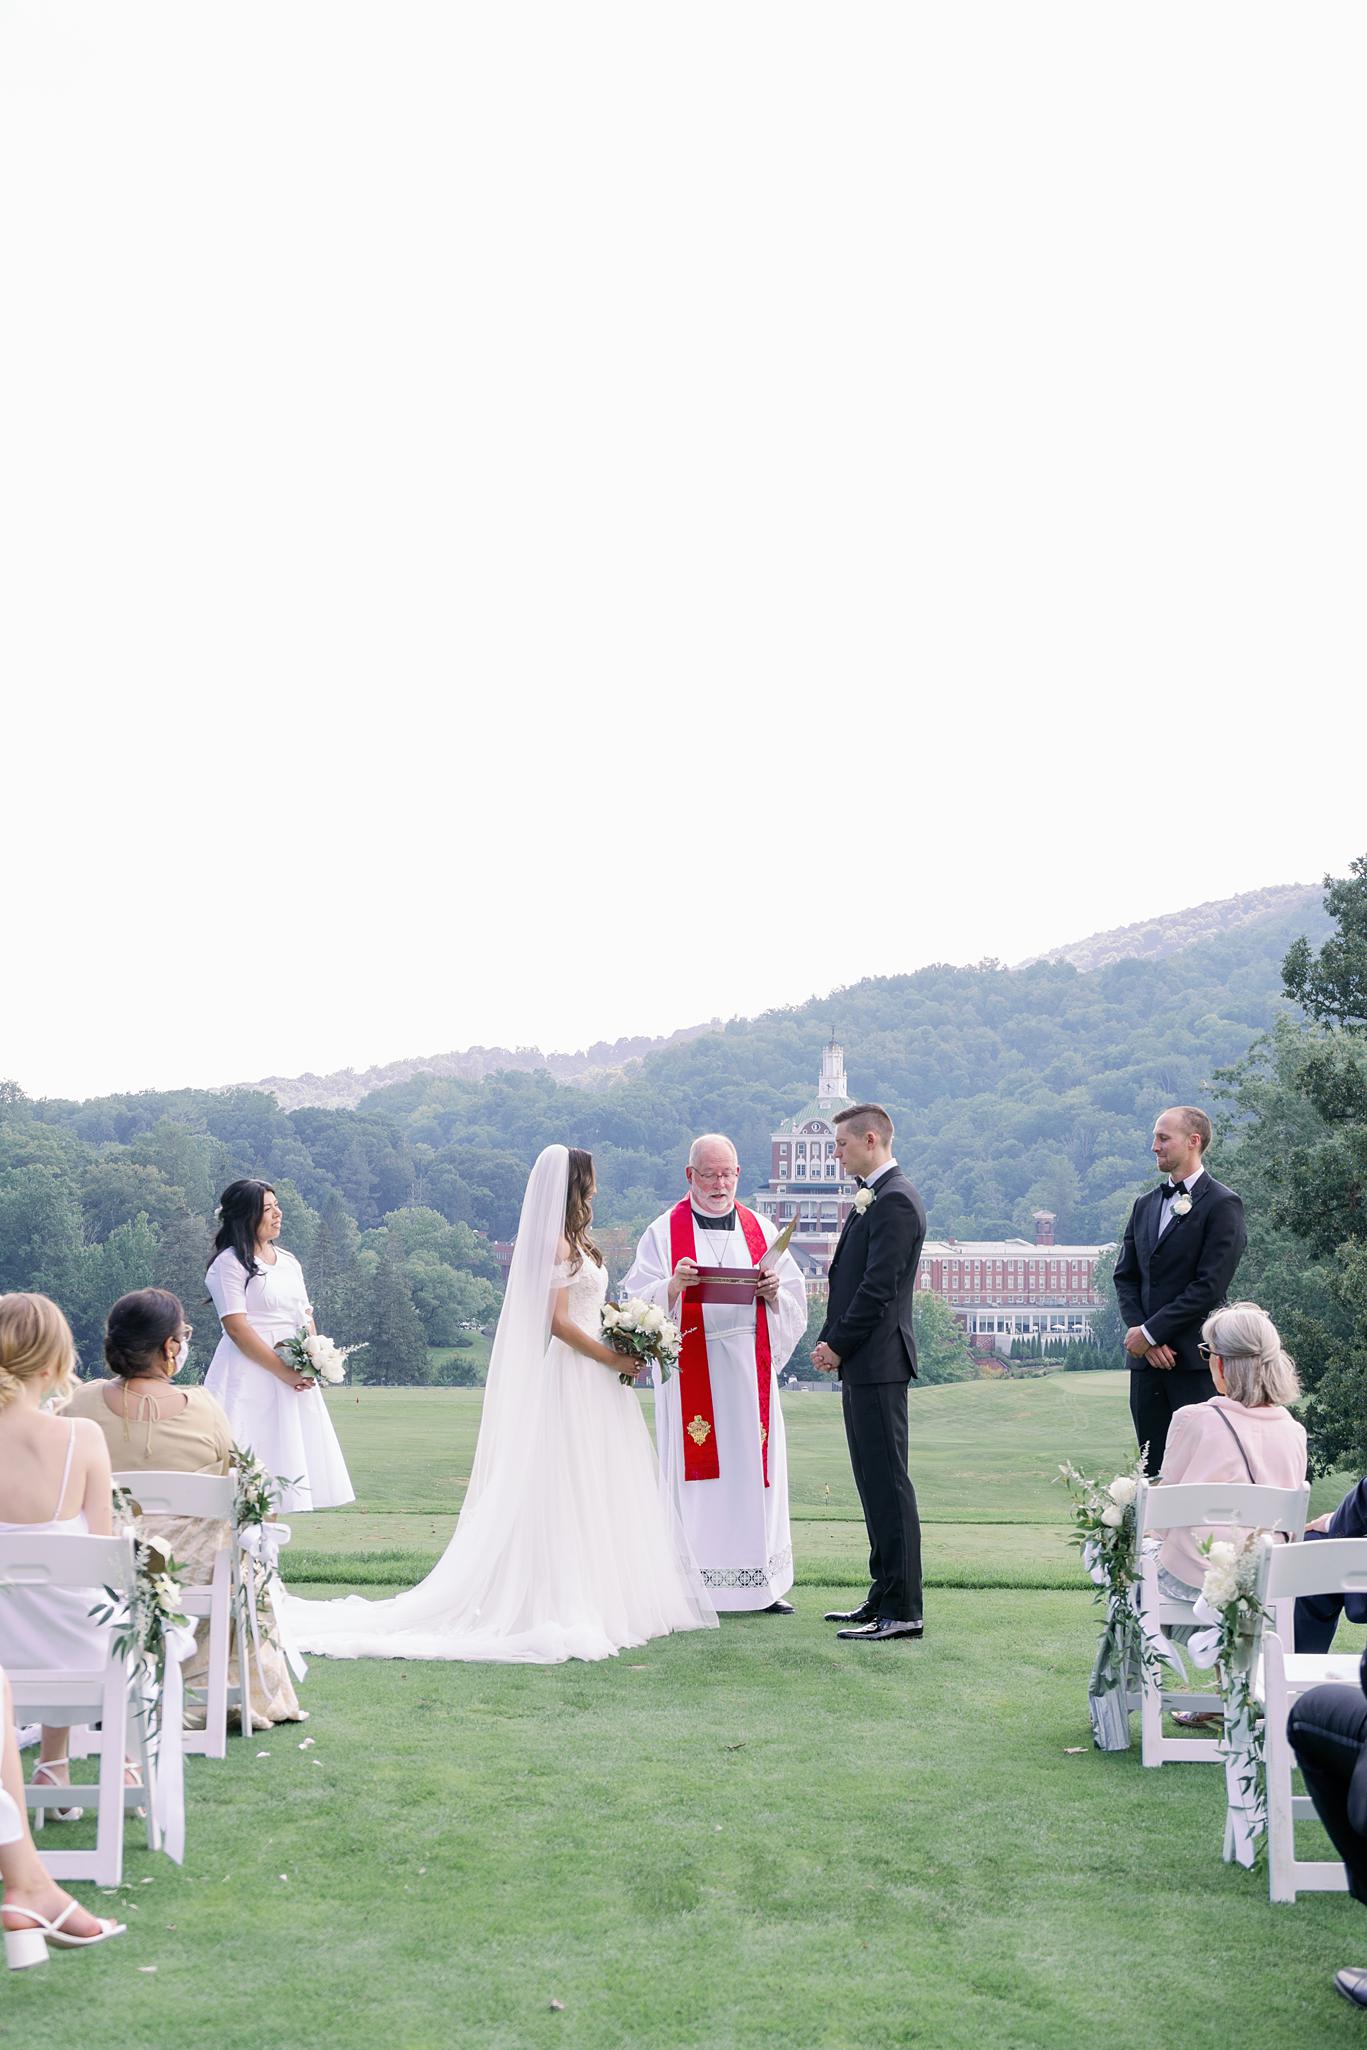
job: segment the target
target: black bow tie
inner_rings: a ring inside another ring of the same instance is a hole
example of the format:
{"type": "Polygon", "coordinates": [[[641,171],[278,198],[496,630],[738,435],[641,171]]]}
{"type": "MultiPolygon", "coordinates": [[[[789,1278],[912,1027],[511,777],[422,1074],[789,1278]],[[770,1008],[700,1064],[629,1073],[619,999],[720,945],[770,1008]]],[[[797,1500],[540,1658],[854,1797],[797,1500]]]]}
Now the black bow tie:
{"type": "Polygon", "coordinates": [[[862,1189],[869,1185],[864,1178],[856,1175],[854,1179],[857,1188],[862,1189]]]}
{"type": "Polygon", "coordinates": [[[708,1231],[731,1231],[735,1224],[735,1213],[734,1209],[722,1217],[706,1217],[695,1211],[692,1213],[696,1225],[708,1231]]]}
{"type": "Polygon", "coordinates": [[[1164,1200],[1173,1199],[1182,1194],[1187,1193],[1185,1181],[1170,1182],[1161,1186],[1161,1193],[1164,1200]]]}

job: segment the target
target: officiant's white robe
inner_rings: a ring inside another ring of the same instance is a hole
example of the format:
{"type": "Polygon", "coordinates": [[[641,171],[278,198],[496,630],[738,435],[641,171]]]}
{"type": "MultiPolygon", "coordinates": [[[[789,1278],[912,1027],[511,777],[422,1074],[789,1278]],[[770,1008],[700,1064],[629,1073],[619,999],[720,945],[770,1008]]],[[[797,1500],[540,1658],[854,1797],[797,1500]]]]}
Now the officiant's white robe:
{"type": "MultiPolygon", "coordinates": [[[[755,1352],[755,1305],[668,1306],[668,1284],[672,1272],[670,1212],[652,1223],[641,1241],[623,1292],[658,1305],[681,1324],[703,1317],[720,1473],[716,1479],[685,1480],[679,1374],[662,1384],[655,1370],[655,1432],[662,1482],[680,1506],[687,1538],[716,1609],[748,1612],[766,1608],[789,1589],[794,1581],[784,1426],[777,1377],[806,1328],[807,1304],[804,1278],[789,1252],[779,1258],[780,1293],[768,1310],[771,1349],[768,1458],[769,1486],[765,1488],[755,1352]]],[[[698,1264],[749,1268],[753,1265],[738,1218],[731,1231],[711,1234],[695,1226],[698,1264]]],[[[778,1235],[771,1222],[758,1218],[767,1245],[778,1235]]]]}

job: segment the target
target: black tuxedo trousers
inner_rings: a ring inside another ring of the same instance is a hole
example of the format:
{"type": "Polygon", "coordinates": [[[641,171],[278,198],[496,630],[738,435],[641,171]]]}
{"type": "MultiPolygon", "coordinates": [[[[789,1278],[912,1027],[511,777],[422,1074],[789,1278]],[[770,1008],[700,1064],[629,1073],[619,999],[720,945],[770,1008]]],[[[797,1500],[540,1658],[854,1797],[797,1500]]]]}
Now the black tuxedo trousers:
{"type": "Polygon", "coordinates": [[[923,1614],[921,1539],[917,1501],[909,1473],[908,1382],[862,1383],[841,1379],[842,1411],[853,1473],[870,1541],[868,1607],[875,1615],[897,1621],[922,1621],[923,1614]]]}

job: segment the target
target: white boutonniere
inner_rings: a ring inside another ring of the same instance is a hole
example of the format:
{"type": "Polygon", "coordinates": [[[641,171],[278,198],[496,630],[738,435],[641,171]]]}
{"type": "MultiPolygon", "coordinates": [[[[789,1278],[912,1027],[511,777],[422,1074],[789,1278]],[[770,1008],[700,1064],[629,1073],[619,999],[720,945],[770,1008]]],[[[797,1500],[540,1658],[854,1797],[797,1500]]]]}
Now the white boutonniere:
{"type": "Polygon", "coordinates": [[[876,1199],[875,1191],[867,1186],[857,1192],[854,1199],[853,1208],[855,1212],[862,1215],[871,1207],[876,1199]]]}
{"type": "Polygon", "coordinates": [[[1189,1213],[1193,1206],[1191,1195],[1184,1190],[1172,1200],[1171,1213],[1172,1217],[1182,1217],[1189,1213]]]}

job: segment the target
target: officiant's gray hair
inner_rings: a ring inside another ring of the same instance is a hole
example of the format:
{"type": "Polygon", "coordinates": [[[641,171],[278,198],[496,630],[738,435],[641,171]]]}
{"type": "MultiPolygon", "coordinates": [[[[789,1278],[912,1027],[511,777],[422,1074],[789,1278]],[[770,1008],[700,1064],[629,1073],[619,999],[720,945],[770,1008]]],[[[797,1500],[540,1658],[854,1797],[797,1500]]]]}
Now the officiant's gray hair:
{"type": "Polygon", "coordinates": [[[695,1138],[691,1143],[687,1163],[689,1167],[696,1167],[704,1149],[714,1145],[727,1147],[738,1164],[738,1152],[733,1142],[727,1135],[719,1133],[705,1133],[695,1138]]]}

